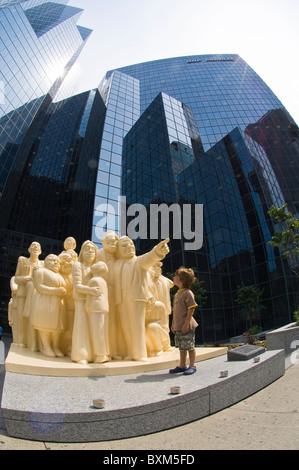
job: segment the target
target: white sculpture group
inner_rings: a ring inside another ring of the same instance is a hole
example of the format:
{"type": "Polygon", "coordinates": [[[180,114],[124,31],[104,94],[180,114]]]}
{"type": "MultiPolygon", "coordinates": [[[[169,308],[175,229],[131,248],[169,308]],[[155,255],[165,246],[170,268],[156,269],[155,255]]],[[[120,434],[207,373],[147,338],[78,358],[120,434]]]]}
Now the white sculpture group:
{"type": "Polygon", "coordinates": [[[172,281],[161,274],[162,261],[169,251],[168,244],[169,240],[162,241],[149,252],[137,257],[133,241],[127,237],[118,238],[114,232],[107,232],[102,239],[103,248],[99,249],[92,241],[83,242],[79,255],[75,251],[77,242],[71,237],[65,240],[64,246],[65,250],[59,255],[49,254],[44,261],[39,260],[41,245],[34,241],[28,249],[30,257],[19,257],[16,274],[11,280],[12,295],[9,305],[9,321],[12,328],[14,343],[41,353],[45,356],[54,357],[70,356],[72,361],[82,364],[91,362],[102,363],[112,360],[126,360],[145,361],[150,357],[159,355],[164,351],[171,350],[169,334],[169,316],[171,312],[170,289],[173,285],[172,281]]]}

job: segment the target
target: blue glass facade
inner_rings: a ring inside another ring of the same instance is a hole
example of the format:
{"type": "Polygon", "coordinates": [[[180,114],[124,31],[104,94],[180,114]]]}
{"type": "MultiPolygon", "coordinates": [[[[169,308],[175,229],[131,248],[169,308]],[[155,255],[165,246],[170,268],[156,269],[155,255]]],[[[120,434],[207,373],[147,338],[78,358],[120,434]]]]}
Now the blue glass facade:
{"type": "Polygon", "coordinates": [[[121,192],[122,161],[123,139],[140,115],[140,96],[139,81],[125,74],[115,71],[109,78],[103,80],[99,87],[107,109],[104,126],[103,137],[99,159],[95,197],[93,222],[92,239],[95,243],[99,245],[101,241],[103,231],[108,230],[114,230],[119,234],[120,226],[118,203],[121,192]]]}
{"type": "Polygon", "coordinates": [[[32,125],[37,114],[42,107],[46,108],[55,96],[83,47],[88,36],[83,39],[80,30],[76,23],[82,10],[63,5],[67,2],[46,2],[42,0],[29,0],[21,2],[0,2],[0,46],[1,60],[0,81],[1,87],[0,118],[0,192],[2,193],[20,145],[28,129],[32,125]]]}
{"type": "MultiPolygon", "coordinates": [[[[282,188],[264,148],[240,129],[236,128],[204,153],[199,135],[188,124],[193,121],[191,109],[161,92],[124,138],[123,155],[123,192],[126,196],[128,205],[142,203],[150,213],[150,204],[191,204],[204,204],[204,226],[203,247],[199,250],[185,250],[182,241],[184,237],[183,231],[178,238],[170,231],[171,254],[164,260],[164,271],[173,272],[181,265],[192,266],[204,282],[208,300],[200,312],[200,322],[201,328],[198,332],[198,341],[215,341],[238,334],[246,330],[247,326],[243,311],[235,302],[239,284],[254,285],[263,290],[263,309],[256,322],[264,328],[270,328],[275,324],[288,320],[290,312],[296,303],[296,283],[287,264],[283,262],[275,249],[269,245],[273,231],[273,224],[268,215],[268,209],[273,205],[280,207],[286,202],[282,188]],[[187,115],[188,121],[181,118],[187,115]]],[[[160,239],[158,232],[155,240],[150,236],[149,223],[147,233],[137,234],[137,248],[141,253],[151,248],[160,239]]]]}
{"type": "Polygon", "coordinates": [[[268,87],[243,59],[236,55],[212,55],[181,57],[155,61],[124,67],[118,70],[139,80],[141,93],[141,113],[145,110],[160,92],[167,94],[188,106],[192,108],[205,151],[207,150],[237,126],[244,130],[248,124],[255,123],[271,109],[284,108],[281,103],[268,87]]]}
{"type": "MultiPolygon", "coordinates": [[[[2,77],[4,96],[3,111],[0,117],[0,181],[2,196],[0,203],[0,276],[6,286],[2,298],[6,308],[9,292],[8,281],[15,269],[16,259],[25,252],[33,239],[40,241],[44,253],[60,252],[63,240],[70,235],[75,237],[79,246],[85,239],[91,239],[100,246],[103,232],[110,229],[122,235],[124,230],[120,218],[119,198],[124,195],[128,206],[137,203],[147,208],[154,204],[203,206],[203,243],[200,249],[184,249],[184,232],[171,233],[171,253],[164,261],[164,273],[173,272],[181,265],[194,267],[207,292],[207,301],[198,312],[198,342],[218,341],[242,333],[248,327],[243,309],[236,302],[238,284],[254,285],[263,290],[262,309],[256,322],[265,329],[290,321],[297,304],[298,283],[288,265],[268,243],[275,228],[267,213],[271,205],[280,206],[286,202],[293,213],[298,216],[299,170],[299,129],[279,100],[253,70],[238,55],[216,55],[181,57],[134,65],[107,72],[98,89],[55,102],[66,74],[71,68],[90,33],[88,29],[76,25],[81,10],[68,6],[66,1],[56,1],[53,8],[44,0],[28,0],[17,2],[0,2],[0,26],[11,32],[0,36],[6,60],[8,78],[2,77]],[[27,60],[25,66],[9,40],[15,27],[20,35],[14,42],[22,42],[27,60]],[[63,63],[54,60],[63,43],[66,47],[63,63]],[[9,88],[12,77],[17,77],[20,88],[9,88]],[[37,70],[32,80],[24,80],[33,70],[37,70]],[[47,45],[47,57],[39,47],[47,45]]],[[[161,238],[161,233],[152,234],[147,223],[147,231],[141,230],[136,245],[139,254],[149,249],[161,238]]],[[[193,211],[191,216],[193,228],[198,222],[193,211]]]]}
{"type": "Polygon", "coordinates": [[[8,223],[11,231],[32,234],[36,237],[46,237],[55,241],[63,240],[71,233],[75,233],[78,245],[91,237],[92,218],[99,151],[102,137],[106,109],[98,90],[92,90],[51,105],[48,110],[35,136],[30,143],[31,147],[26,159],[26,164],[23,169],[9,216],[8,223]]]}
{"type": "MultiPolygon", "coordinates": [[[[21,254],[27,255],[27,250],[33,238],[41,236],[44,242],[44,249],[56,247],[68,224],[66,214],[70,213],[70,199],[75,197],[75,192],[70,190],[72,182],[78,184],[74,169],[80,166],[78,159],[84,160],[88,145],[93,148],[91,141],[96,139],[89,134],[85,140],[80,143],[76,133],[65,126],[71,114],[74,118],[74,128],[84,111],[88,97],[93,93],[93,111],[97,116],[99,127],[105,108],[99,93],[94,92],[74,99],[73,108],[69,109],[65,103],[53,104],[58,92],[61,99],[64,92],[68,92],[63,86],[92,30],[76,25],[83,10],[66,5],[69,0],[32,0],[6,1],[0,0],[0,214],[0,281],[1,285],[0,314],[6,315],[7,307],[7,299],[10,295],[9,280],[15,269],[15,262],[21,254]],[[63,216],[58,219],[58,208],[62,208],[63,216]],[[77,154],[74,156],[71,149],[76,149],[77,154]],[[55,114],[56,125],[52,120],[55,114]]],[[[94,177],[87,175],[83,182],[85,198],[88,191],[94,192],[94,177]],[[88,178],[93,180],[92,186],[88,178]]],[[[92,207],[89,212],[89,219],[92,219],[92,207]]],[[[97,135],[101,139],[100,129],[97,135]]],[[[89,228],[92,220],[88,220],[89,228]]]]}
{"type": "MultiPolygon", "coordinates": [[[[173,272],[181,264],[194,267],[207,292],[207,300],[198,313],[199,320],[198,341],[218,341],[244,332],[248,327],[243,307],[235,303],[239,284],[254,285],[263,291],[263,305],[256,323],[266,329],[291,321],[293,312],[297,306],[298,283],[287,263],[280,257],[279,252],[268,244],[274,231],[273,221],[267,216],[271,204],[280,206],[286,202],[293,213],[298,216],[299,162],[298,144],[299,140],[298,127],[279,100],[261,79],[238,55],[217,55],[173,58],[125,67],[117,70],[140,81],[140,117],[124,138],[122,158],[122,194],[126,196],[127,204],[141,203],[148,208],[152,204],[202,204],[204,208],[204,228],[202,249],[194,251],[184,250],[182,240],[171,239],[171,253],[164,261],[164,272],[173,272]]],[[[135,243],[140,254],[157,242],[142,233],[135,243]]],[[[107,73],[106,78],[110,77],[116,71],[107,73]]]]}
{"type": "Polygon", "coordinates": [[[280,207],[285,201],[278,181],[274,173],[264,149],[238,128],[236,128],[208,151],[182,174],[181,196],[184,200],[204,203],[204,240],[203,249],[198,252],[185,253],[184,262],[196,267],[199,277],[204,280],[208,295],[208,302],[201,312],[202,337],[215,340],[240,334],[249,327],[243,310],[235,301],[239,284],[254,285],[263,291],[263,307],[256,321],[264,330],[288,321],[296,303],[296,282],[288,266],[280,257],[277,251],[268,244],[273,233],[273,224],[268,215],[268,210],[272,204],[280,207]]]}
{"type": "MultiPolygon", "coordinates": [[[[9,280],[14,274],[16,261],[19,252],[26,254],[32,240],[40,241],[43,253],[61,253],[64,239],[73,234],[79,246],[92,235],[93,207],[99,155],[106,109],[98,90],[92,90],[59,102],[51,104],[40,119],[39,124],[34,133],[27,133],[26,138],[29,145],[21,145],[25,163],[20,174],[16,173],[17,186],[14,190],[10,189],[11,199],[8,211],[4,212],[7,218],[6,227],[1,228],[1,250],[0,271],[2,287],[1,294],[4,305],[9,294],[9,280]]],[[[12,181],[14,176],[11,172],[12,181]]]]}

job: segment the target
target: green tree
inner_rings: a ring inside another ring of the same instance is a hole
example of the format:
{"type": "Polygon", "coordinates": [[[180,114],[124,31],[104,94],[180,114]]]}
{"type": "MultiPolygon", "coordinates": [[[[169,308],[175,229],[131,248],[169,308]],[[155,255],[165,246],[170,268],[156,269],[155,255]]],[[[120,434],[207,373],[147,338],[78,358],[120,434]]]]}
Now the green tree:
{"type": "Polygon", "coordinates": [[[238,285],[237,296],[235,300],[238,305],[244,305],[244,309],[246,314],[246,319],[249,323],[251,329],[252,327],[252,322],[258,319],[260,311],[265,307],[260,305],[261,298],[263,293],[263,291],[254,286],[245,286],[243,283],[240,287],[238,285]]]}
{"type": "Polygon", "coordinates": [[[271,245],[281,249],[282,257],[288,260],[290,268],[299,279],[299,220],[292,215],[287,209],[287,204],[285,204],[280,208],[273,206],[271,207],[268,213],[280,226],[281,230],[275,231],[271,241],[267,242],[271,245]]]}

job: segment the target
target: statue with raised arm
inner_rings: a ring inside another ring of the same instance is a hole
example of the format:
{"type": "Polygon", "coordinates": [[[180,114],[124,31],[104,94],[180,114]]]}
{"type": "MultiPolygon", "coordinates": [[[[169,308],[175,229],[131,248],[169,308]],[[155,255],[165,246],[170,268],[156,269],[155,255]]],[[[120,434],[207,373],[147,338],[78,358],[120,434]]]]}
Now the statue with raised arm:
{"type": "Polygon", "coordinates": [[[108,268],[108,272],[106,278],[108,289],[109,311],[108,332],[110,353],[111,359],[120,360],[125,354],[124,340],[117,311],[114,300],[114,288],[115,290],[114,276],[118,274],[114,270],[114,266],[117,261],[117,247],[119,238],[114,231],[107,231],[101,240],[103,248],[98,249],[97,254],[97,261],[104,261],[108,268]]]}
{"type": "Polygon", "coordinates": [[[115,283],[114,296],[115,305],[118,311],[121,326],[125,340],[126,350],[125,360],[130,360],[143,361],[147,360],[147,353],[145,333],[145,321],[146,305],[149,297],[148,286],[148,269],[162,259],[169,253],[169,249],[168,245],[169,239],[162,241],[149,252],[140,256],[136,256],[135,246],[132,240],[128,236],[119,238],[117,252],[118,260],[115,264],[114,269],[115,274],[114,279],[115,283]]]}

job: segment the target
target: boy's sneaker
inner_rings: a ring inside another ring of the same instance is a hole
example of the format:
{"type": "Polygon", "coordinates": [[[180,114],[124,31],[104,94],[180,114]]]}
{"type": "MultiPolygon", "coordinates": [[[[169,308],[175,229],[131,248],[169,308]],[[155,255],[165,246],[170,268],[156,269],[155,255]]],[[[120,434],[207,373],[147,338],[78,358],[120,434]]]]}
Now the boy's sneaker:
{"type": "Polygon", "coordinates": [[[174,368],[169,370],[169,373],[173,374],[180,373],[185,373],[187,370],[188,369],[187,366],[186,366],[182,368],[178,366],[174,368]]]}
{"type": "Polygon", "coordinates": [[[195,373],[197,369],[195,368],[197,367],[191,367],[187,368],[184,372],[184,375],[191,375],[195,373]]]}

